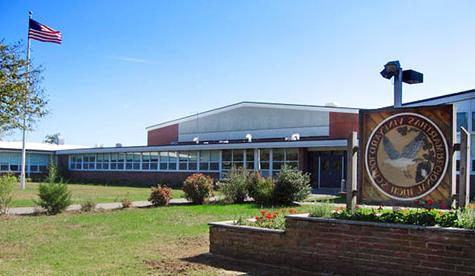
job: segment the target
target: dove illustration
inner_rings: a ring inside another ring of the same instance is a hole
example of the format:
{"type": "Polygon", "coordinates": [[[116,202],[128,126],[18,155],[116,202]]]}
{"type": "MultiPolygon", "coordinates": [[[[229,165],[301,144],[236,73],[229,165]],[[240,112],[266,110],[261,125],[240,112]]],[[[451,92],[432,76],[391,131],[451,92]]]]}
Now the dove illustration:
{"type": "Polygon", "coordinates": [[[424,144],[424,139],[423,141],[424,134],[420,133],[401,150],[401,152],[397,151],[391,141],[385,136],[383,139],[383,150],[388,154],[389,159],[384,160],[384,164],[385,163],[395,168],[402,170],[406,176],[412,178],[412,176],[408,171],[408,167],[415,164],[419,160],[416,157],[418,151],[424,144]]]}

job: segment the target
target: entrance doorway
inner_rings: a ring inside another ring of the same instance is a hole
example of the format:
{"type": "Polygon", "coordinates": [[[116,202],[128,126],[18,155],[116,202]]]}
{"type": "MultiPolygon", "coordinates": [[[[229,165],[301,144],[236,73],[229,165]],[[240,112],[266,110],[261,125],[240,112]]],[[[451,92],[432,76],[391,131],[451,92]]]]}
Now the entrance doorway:
{"type": "Polygon", "coordinates": [[[318,151],[314,152],[309,152],[309,156],[308,160],[309,162],[308,166],[311,170],[312,180],[312,188],[317,189],[340,189],[341,187],[342,179],[345,179],[346,175],[345,169],[346,165],[345,151],[318,151]]]}

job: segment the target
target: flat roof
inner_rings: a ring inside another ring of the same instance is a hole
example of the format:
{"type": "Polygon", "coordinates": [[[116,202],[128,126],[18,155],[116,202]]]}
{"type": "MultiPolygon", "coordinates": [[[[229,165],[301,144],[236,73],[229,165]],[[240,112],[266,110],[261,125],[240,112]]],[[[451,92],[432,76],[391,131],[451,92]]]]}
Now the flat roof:
{"type": "MultiPolygon", "coordinates": [[[[61,145],[45,143],[31,142],[27,142],[26,145],[26,150],[31,151],[38,151],[55,152],[59,150],[77,149],[82,148],[88,148],[84,146],[72,145],[61,145]]],[[[22,150],[22,142],[20,141],[0,141],[0,149],[7,150],[22,150]]]]}
{"type": "Polygon", "coordinates": [[[319,139],[317,140],[279,141],[273,142],[227,143],[213,143],[207,144],[203,143],[197,144],[184,144],[155,146],[142,146],[120,147],[94,148],[71,149],[67,150],[60,150],[55,153],[59,155],[77,154],[98,153],[115,153],[138,152],[165,151],[178,151],[201,150],[213,150],[236,149],[246,149],[269,148],[341,148],[347,146],[347,139],[319,139]]]}

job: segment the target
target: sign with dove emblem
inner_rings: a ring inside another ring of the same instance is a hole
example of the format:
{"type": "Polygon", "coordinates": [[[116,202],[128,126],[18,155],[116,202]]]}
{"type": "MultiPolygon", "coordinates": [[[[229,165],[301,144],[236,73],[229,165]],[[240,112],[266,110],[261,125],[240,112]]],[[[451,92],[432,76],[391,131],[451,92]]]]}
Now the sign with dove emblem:
{"type": "MultiPolygon", "coordinates": [[[[432,192],[438,190],[432,201],[436,200],[445,204],[449,201],[450,179],[446,174],[449,170],[452,134],[443,132],[451,129],[452,111],[440,113],[432,107],[421,107],[417,109],[393,109],[393,111],[377,111],[373,113],[363,110],[363,123],[372,128],[361,131],[368,136],[364,142],[363,160],[364,169],[362,201],[384,204],[385,197],[389,201],[403,201],[408,202],[428,197],[432,192]],[[373,189],[364,186],[366,180],[373,189]],[[442,182],[447,182],[444,187],[439,188],[442,182]],[[439,125],[443,122],[443,131],[439,125]]],[[[442,108],[443,112],[448,108],[442,108]]]]}

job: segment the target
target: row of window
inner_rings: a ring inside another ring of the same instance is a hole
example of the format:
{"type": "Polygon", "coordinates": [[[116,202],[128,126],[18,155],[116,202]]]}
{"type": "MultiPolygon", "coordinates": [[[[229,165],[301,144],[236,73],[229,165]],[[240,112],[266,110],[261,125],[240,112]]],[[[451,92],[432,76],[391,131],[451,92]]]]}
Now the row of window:
{"type": "MultiPolygon", "coordinates": [[[[26,173],[42,173],[47,172],[47,169],[51,156],[47,154],[27,153],[26,158],[26,173]]],[[[6,172],[17,173],[21,172],[21,153],[9,152],[2,152],[0,155],[0,172],[4,173],[6,172]]]]}
{"type": "Polygon", "coordinates": [[[82,154],[71,155],[69,161],[69,169],[74,170],[106,170],[147,171],[204,171],[219,172],[220,170],[226,172],[232,167],[242,167],[251,170],[261,170],[264,175],[269,175],[279,171],[281,167],[285,164],[298,168],[298,149],[263,149],[259,150],[249,149],[227,150],[220,151],[216,150],[196,151],[166,152],[150,152],[116,153],[82,154]],[[257,162],[259,156],[260,163],[257,162]]]}

